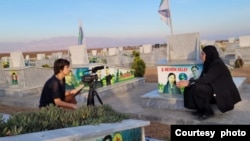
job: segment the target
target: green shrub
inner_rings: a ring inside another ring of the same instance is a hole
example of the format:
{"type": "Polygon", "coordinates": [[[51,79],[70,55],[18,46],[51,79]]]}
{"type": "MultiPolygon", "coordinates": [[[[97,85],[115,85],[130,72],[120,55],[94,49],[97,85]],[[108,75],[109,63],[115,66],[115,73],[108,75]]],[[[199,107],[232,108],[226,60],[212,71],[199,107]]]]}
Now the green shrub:
{"type": "Polygon", "coordinates": [[[9,62],[3,62],[2,66],[3,64],[3,68],[9,68],[9,62]]]}
{"type": "Polygon", "coordinates": [[[135,51],[133,51],[133,56],[134,58],[131,68],[135,70],[134,75],[136,77],[143,77],[145,73],[146,65],[144,61],[140,58],[140,53],[135,51]]]}
{"type": "Polygon", "coordinates": [[[43,64],[42,67],[48,68],[51,67],[47,64],[43,64]]]}
{"type": "Polygon", "coordinates": [[[99,106],[82,106],[75,110],[69,110],[57,107],[57,106],[50,105],[49,107],[43,108],[36,112],[27,112],[17,113],[13,115],[5,122],[1,119],[3,119],[0,114],[0,134],[1,137],[5,136],[9,136],[22,134],[43,131],[57,129],[62,128],[79,126],[86,125],[96,125],[102,123],[108,123],[119,122],[123,120],[128,118],[128,116],[124,114],[118,112],[114,110],[111,106],[107,105],[99,106]]]}

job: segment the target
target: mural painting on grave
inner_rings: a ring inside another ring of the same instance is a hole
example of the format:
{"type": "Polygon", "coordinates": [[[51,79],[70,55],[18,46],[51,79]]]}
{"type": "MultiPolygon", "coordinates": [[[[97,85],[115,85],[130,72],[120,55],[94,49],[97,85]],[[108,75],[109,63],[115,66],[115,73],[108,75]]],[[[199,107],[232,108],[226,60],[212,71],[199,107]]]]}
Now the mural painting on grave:
{"type": "Polygon", "coordinates": [[[11,83],[13,85],[18,85],[18,76],[16,71],[10,71],[11,83]]]}
{"type": "Polygon", "coordinates": [[[132,129],[126,130],[118,132],[113,133],[109,135],[106,135],[102,137],[99,137],[95,140],[94,138],[93,141],[127,141],[131,140],[138,141],[142,140],[142,135],[141,128],[134,128],[132,129]]]}
{"type": "MultiPolygon", "coordinates": [[[[66,89],[68,89],[68,90],[77,88],[79,85],[83,84],[82,79],[82,78],[84,75],[88,75],[90,73],[89,71],[89,67],[85,67],[81,68],[71,69],[71,70],[70,74],[65,77],[65,81],[66,89]]],[[[87,89],[87,87],[84,87],[84,89],[87,89]]]]}
{"type": "MultiPolygon", "coordinates": [[[[65,77],[66,81],[66,88],[69,89],[73,89],[77,87],[84,82],[82,82],[82,77],[86,75],[96,75],[97,77],[97,78],[94,83],[95,83],[95,87],[97,88],[105,86],[114,84],[116,83],[125,81],[130,80],[134,78],[134,71],[131,69],[124,69],[112,67],[105,66],[104,69],[99,70],[94,74],[90,71],[88,71],[92,69],[91,67],[87,67],[72,69],[71,73],[67,76],[65,77]]],[[[89,89],[88,84],[83,84],[85,85],[84,90],[88,90],[89,89]]]]}
{"type": "Polygon", "coordinates": [[[158,92],[161,94],[183,94],[184,88],[180,88],[176,87],[176,82],[180,81],[181,80],[197,79],[200,75],[202,70],[202,64],[190,64],[186,65],[173,65],[159,66],[157,67],[158,77],[158,92]]]}

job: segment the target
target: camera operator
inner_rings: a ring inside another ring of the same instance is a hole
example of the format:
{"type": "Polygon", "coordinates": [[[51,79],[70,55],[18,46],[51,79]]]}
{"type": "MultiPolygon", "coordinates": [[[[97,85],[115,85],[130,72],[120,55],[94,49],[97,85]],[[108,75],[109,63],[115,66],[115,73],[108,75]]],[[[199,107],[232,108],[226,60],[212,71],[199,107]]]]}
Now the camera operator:
{"type": "Polygon", "coordinates": [[[74,103],[70,103],[65,101],[65,96],[70,95],[74,95],[78,93],[84,86],[82,85],[76,89],[70,90],[71,91],[66,91],[65,86],[65,76],[69,74],[71,70],[70,67],[70,63],[68,60],[62,59],[57,59],[54,63],[54,75],[46,81],[46,82],[42,90],[42,93],[40,99],[39,108],[48,106],[49,104],[53,104],[60,107],[71,109],[76,109],[77,107],[78,106],[74,103]]]}

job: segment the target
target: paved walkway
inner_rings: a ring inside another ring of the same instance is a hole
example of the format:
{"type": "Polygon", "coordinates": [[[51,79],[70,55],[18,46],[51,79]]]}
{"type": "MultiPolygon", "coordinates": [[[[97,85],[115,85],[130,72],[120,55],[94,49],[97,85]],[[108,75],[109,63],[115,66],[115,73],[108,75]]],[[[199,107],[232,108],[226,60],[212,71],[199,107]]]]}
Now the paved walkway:
{"type": "Polygon", "coordinates": [[[236,104],[234,110],[225,113],[221,113],[215,106],[214,108],[215,112],[215,116],[208,119],[204,121],[199,121],[195,116],[191,115],[189,111],[177,110],[158,109],[144,108],[142,106],[142,101],[141,96],[157,88],[157,83],[145,83],[144,85],[132,90],[123,93],[118,95],[114,95],[106,98],[103,101],[113,106],[116,110],[130,114],[134,115],[135,117],[149,119],[153,120],[157,120],[163,123],[172,124],[250,124],[250,110],[249,106],[250,100],[250,84],[243,84],[240,90],[242,101],[236,104]]]}
{"type": "MultiPolygon", "coordinates": [[[[141,96],[156,89],[157,87],[157,83],[146,83],[122,93],[115,94],[111,94],[110,96],[102,98],[104,104],[109,104],[118,111],[126,113],[131,115],[135,118],[139,118],[147,120],[156,120],[168,124],[250,124],[250,110],[249,106],[250,100],[250,84],[244,84],[240,90],[242,101],[235,105],[235,109],[226,113],[222,113],[218,111],[217,107],[214,107],[215,111],[215,116],[208,119],[204,121],[200,121],[195,117],[191,115],[189,111],[161,109],[145,108],[142,107],[142,100],[141,96]]],[[[35,95],[31,96],[27,96],[19,98],[9,97],[5,96],[1,96],[0,103],[5,104],[17,106],[21,106],[36,107],[40,95],[35,95]]],[[[98,104],[98,100],[96,103],[98,104]]]]}

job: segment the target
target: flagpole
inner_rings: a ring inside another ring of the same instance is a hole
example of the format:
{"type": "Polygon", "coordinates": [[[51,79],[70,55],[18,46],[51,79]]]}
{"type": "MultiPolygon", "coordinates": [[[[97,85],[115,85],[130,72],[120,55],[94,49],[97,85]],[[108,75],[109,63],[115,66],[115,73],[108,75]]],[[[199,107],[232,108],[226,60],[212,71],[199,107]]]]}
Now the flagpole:
{"type": "Polygon", "coordinates": [[[172,21],[172,20],[171,16],[172,18],[171,13],[169,2],[169,0],[167,0],[167,2],[169,10],[169,13],[170,17],[169,15],[170,25],[171,35],[173,35],[172,21]]]}
{"type": "Polygon", "coordinates": [[[169,18],[170,26],[169,24],[170,28],[170,33],[167,49],[167,61],[169,62],[171,60],[170,51],[171,45],[172,47],[171,41],[173,34],[172,19],[171,10],[170,9],[169,0],[167,0],[167,3],[169,11],[169,18]]]}
{"type": "Polygon", "coordinates": [[[170,9],[169,0],[161,0],[158,12],[159,12],[161,18],[170,28],[170,35],[168,36],[169,38],[167,45],[167,61],[171,60],[170,52],[172,44],[171,43],[172,37],[174,33],[173,32],[171,13],[170,9]]]}

